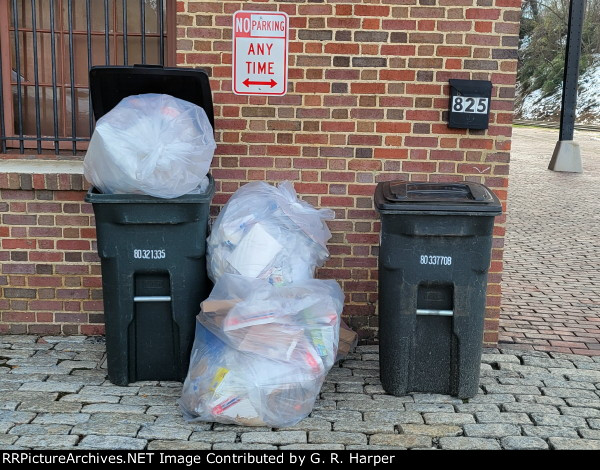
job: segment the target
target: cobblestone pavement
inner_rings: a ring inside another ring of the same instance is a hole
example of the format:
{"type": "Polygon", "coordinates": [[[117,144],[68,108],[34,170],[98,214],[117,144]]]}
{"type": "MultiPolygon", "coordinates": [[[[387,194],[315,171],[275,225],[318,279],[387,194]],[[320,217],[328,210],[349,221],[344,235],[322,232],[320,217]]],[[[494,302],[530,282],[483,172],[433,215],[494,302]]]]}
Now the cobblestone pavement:
{"type": "Polygon", "coordinates": [[[558,130],[522,128],[515,127],[510,169],[507,229],[506,233],[502,309],[500,321],[500,343],[512,343],[512,347],[600,356],[600,205],[600,133],[576,132],[575,141],[580,143],[584,174],[559,173],[546,170],[558,137],[558,130]]]}
{"type": "Polygon", "coordinates": [[[378,346],[361,346],[329,374],[310,417],[289,429],[254,428],[208,423],[185,424],[176,403],[181,391],[181,383],[136,382],[127,387],[114,386],[106,380],[104,341],[99,337],[64,337],[0,336],[0,448],[5,449],[168,449],[339,449],[393,449],[416,448],[456,449],[600,449],[600,357],[502,349],[487,350],[482,358],[480,393],[470,400],[461,400],[446,395],[418,394],[396,397],[384,394],[378,376],[378,346]]]}

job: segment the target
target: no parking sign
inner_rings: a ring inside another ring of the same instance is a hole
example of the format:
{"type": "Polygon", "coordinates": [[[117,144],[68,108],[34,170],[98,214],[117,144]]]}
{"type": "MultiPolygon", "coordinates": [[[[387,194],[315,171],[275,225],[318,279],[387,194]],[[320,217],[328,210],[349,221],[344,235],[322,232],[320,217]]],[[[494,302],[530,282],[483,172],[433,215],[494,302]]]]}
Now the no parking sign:
{"type": "Polygon", "coordinates": [[[287,92],[289,23],[288,15],[283,12],[269,12],[237,11],[233,17],[233,62],[232,66],[233,82],[233,93],[240,95],[272,95],[281,96],[287,92]]]}

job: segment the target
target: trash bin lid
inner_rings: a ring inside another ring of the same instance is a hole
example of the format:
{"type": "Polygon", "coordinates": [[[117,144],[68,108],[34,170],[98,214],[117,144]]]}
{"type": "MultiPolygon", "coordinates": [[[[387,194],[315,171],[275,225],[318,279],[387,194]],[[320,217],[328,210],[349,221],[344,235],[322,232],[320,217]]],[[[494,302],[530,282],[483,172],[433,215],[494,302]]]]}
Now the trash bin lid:
{"type": "Polygon", "coordinates": [[[204,109],[214,130],[214,117],[212,97],[208,75],[204,70],[200,69],[162,67],[163,66],[134,65],[136,66],[95,66],[90,69],[89,79],[91,99],[95,118],[99,119],[115,107],[123,98],[133,95],[152,93],[167,94],[194,103],[204,109]]]}
{"type": "Polygon", "coordinates": [[[493,192],[484,185],[472,182],[443,183],[390,181],[378,183],[375,193],[375,206],[379,211],[426,212],[447,212],[451,213],[462,212],[485,213],[485,215],[501,215],[502,208],[501,203],[493,192]]]}

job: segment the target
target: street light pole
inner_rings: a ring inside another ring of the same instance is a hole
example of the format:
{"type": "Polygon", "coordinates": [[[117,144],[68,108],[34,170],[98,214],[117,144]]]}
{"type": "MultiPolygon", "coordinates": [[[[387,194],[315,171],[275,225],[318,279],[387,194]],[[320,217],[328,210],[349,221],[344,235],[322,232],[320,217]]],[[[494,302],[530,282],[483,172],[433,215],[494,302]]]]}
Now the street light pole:
{"type": "Polygon", "coordinates": [[[576,105],[580,55],[585,5],[585,0],[571,0],[570,4],[564,73],[559,140],[556,145],[548,168],[553,171],[574,172],[579,173],[583,172],[579,144],[573,140],[576,105]]]}

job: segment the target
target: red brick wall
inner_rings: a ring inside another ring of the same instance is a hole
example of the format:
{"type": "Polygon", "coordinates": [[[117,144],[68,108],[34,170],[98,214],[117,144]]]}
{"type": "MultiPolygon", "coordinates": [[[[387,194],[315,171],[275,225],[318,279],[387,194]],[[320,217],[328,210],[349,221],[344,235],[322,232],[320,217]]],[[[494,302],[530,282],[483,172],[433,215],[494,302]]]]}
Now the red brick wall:
{"type": "MultiPolygon", "coordinates": [[[[306,0],[208,1],[178,1],[178,65],[202,67],[210,73],[215,106],[216,134],[219,144],[212,168],[217,184],[213,214],[245,180],[293,181],[300,196],[316,206],[334,208],[337,219],[329,224],[333,234],[330,245],[331,258],[318,275],[323,278],[337,278],[348,296],[344,315],[364,340],[377,337],[377,249],[380,226],[371,200],[375,185],[382,180],[442,181],[467,180],[488,184],[505,203],[508,171],[520,9],[519,0],[306,0]],[[291,19],[289,91],[284,97],[243,97],[231,93],[231,28],[233,12],[242,9],[287,11],[291,19]],[[493,82],[490,128],[486,131],[449,130],[446,124],[449,78],[487,79],[493,82]]],[[[1,261],[0,284],[0,332],[87,333],[102,332],[102,305],[92,209],[82,202],[84,182],[77,175],[0,175],[1,261]]],[[[491,344],[497,342],[505,216],[498,217],[489,280],[485,342],[491,344]]]]}
{"type": "Polygon", "coordinates": [[[86,184],[82,176],[75,174],[36,174],[0,173],[0,263],[1,267],[0,280],[0,333],[69,334],[99,334],[104,332],[100,267],[96,251],[96,234],[92,206],[83,202],[86,184]]]}
{"type": "MultiPolygon", "coordinates": [[[[377,327],[377,249],[380,226],[371,200],[376,183],[383,180],[442,181],[467,180],[485,183],[505,202],[506,195],[520,12],[520,0],[379,0],[178,1],[178,65],[203,67],[210,73],[214,99],[218,148],[212,171],[217,181],[216,204],[223,204],[243,180],[292,181],[303,198],[317,206],[334,208],[337,219],[332,223],[331,258],[318,276],[340,280],[348,298],[344,313],[363,338],[373,338],[377,327]],[[285,97],[240,97],[231,93],[232,14],[240,10],[286,11],[290,17],[289,91],[285,97]],[[446,124],[449,78],[481,79],[493,81],[490,127],[487,131],[450,130],[446,124]]],[[[485,341],[492,344],[497,340],[505,216],[497,218],[492,264],[490,270],[485,341]]]]}

